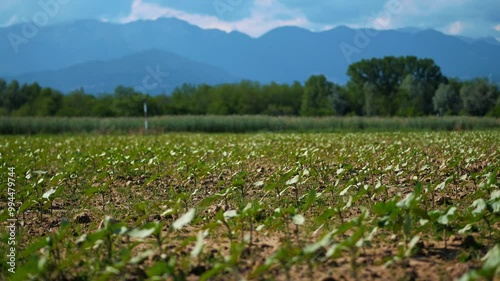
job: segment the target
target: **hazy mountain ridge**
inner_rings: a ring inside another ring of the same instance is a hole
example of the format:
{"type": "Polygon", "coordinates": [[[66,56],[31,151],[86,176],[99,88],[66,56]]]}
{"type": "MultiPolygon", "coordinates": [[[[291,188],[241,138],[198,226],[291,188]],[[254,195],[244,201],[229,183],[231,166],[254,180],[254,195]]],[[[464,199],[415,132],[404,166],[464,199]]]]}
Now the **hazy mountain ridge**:
{"type": "Polygon", "coordinates": [[[95,93],[112,92],[119,85],[123,85],[133,87],[138,91],[154,94],[162,93],[169,93],[176,87],[184,83],[199,84],[203,83],[216,84],[227,82],[236,82],[240,80],[220,68],[187,59],[166,51],[151,49],[120,58],[107,61],[92,61],[57,70],[27,73],[15,76],[18,80],[28,82],[37,82],[44,86],[48,85],[64,92],[68,92],[82,87],[88,92],[95,93]]]}
{"type": "MultiPolygon", "coordinates": [[[[489,77],[496,81],[500,80],[500,70],[495,66],[500,65],[500,46],[490,40],[472,39],[468,42],[463,38],[449,36],[433,30],[420,30],[413,28],[379,31],[372,37],[362,30],[355,30],[342,26],[326,31],[317,33],[295,27],[284,27],[275,29],[255,39],[238,32],[225,33],[219,30],[205,30],[176,19],[169,18],[152,21],[139,21],[126,24],[115,24],[89,20],[74,21],[46,27],[39,30],[38,34],[27,43],[19,45],[19,53],[15,54],[8,39],[0,42],[0,75],[22,80],[40,78],[43,85],[64,89],[77,88],[84,85],[91,92],[100,88],[94,85],[123,81],[130,84],[130,80],[139,81],[147,74],[145,66],[159,64],[161,69],[171,69],[167,58],[155,59],[148,56],[141,61],[140,54],[147,50],[156,49],[189,59],[190,63],[182,69],[183,75],[171,77],[170,84],[177,85],[184,83],[212,83],[233,82],[235,78],[255,80],[265,83],[272,81],[283,82],[304,81],[312,74],[322,73],[335,82],[344,83],[348,80],[345,73],[349,64],[364,58],[410,55],[433,58],[441,67],[445,75],[466,78],[481,76],[489,77]],[[131,69],[125,74],[118,68],[113,67],[132,57],[137,59],[129,65],[139,69],[131,69]],[[343,53],[340,45],[353,47],[356,52],[348,57],[343,53]],[[197,73],[196,79],[189,79],[190,72],[197,73]],[[358,45],[360,37],[369,39],[358,45]],[[202,73],[218,75],[204,77],[202,73]],[[99,75],[100,71],[106,69],[105,75],[99,75]],[[98,65],[94,65],[96,60],[103,61],[98,65]],[[201,67],[200,71],[188,67],[201,67]],[[99,82],[98,77],[107,79],[99,82]],[[74,76],[77,72],[81,77],[74,76]]],[[[21,35],[21,25],[0,28],[0,37],[5,38],[12,32],[21,35]]]]}

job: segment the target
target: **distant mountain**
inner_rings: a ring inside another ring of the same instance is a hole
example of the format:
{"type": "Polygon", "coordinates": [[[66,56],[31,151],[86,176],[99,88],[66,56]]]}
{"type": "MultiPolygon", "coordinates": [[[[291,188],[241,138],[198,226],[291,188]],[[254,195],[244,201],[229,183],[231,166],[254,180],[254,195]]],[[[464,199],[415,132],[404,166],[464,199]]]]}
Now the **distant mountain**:
{"type": "Polygon", "coordinates": [[[44,86],[51,86],[64,92],[68,92],[83,87],[87,92],[96,93],[112,93],[118,85],[132,87],[139,91],[152,94],[169,93],[176,87],[184,83],[199,84],[203,83],[216,84],[239,81],[240,80],[217,67],[193,61],[165,51],[154,49],[108,61],[95,61],[79,64],[58,70],[36,72],[18,75],[14,78],[24,82],[37,82],[44,86]]]}
{"type": "Polygon", "coordinates": [[[475,38],[471,38],[462,36],[458,36],[456,37],[468,43],[475,43],[482,42],[496,45],[500,46],[500,41],[499,41],[493,37],[487,37],[475,38]]]}
{"type": "MultiPolygon", "coordinates": [[[[463,36],[459,36],[457,35],[453,37],[455,37],[464,41],[465,42],[470,44],[473,43],[483,42],[500,46],[500,41],[493,37],[486,37],[472,38],[463,36]]],[[[405,28],[399,28],[394,30],[398,31],[413,34],[415,34],[424,31],[424,29],[413,27],[403,27],[405,28]]]]}
{"type": "Polygon", "coordinates": [[[414,34],[422,31],[422,29],[421,28],[411,27],[406,27],[402,28],[394,29],[397,31],[408,33],[414,34]]]}
{"type": "MultiPolygon", "coordinates": [[[[0,74],[10,73],[16,74],[34,71],[53,70],[93,60],[107,60],[121,57],[149,49],[159,49],[172,52],[182,56],[196,60],[214,55],[213,51],[217,49],[217,54],[223,53],[232,54],[240,53],[236,48],[245,46],[252,39],[246,35],[234,33],[230,34],[217,30],[204,30],[180,20],[169,18],[162,18],[155,21],[138,21],[126,24],[105,23],[93,20],[79,20],[45,27],[40,29],[32,39],[28,39],[28,43],[18,45],[19,53],[16,54],[9,40],[0,40],[0,74]]],[[[0,38],[7,38],[9,33],[22,34],[22,24],[0,29],[0,38]]]]}
{"type": "MultiPolygon", "coordinates": [[[[342,26],[326,31],[316,33],[298,27],[284,27],[275,29],[258,38],[253,38],[238,32],[227,33],[219,30],[202,29],[177,19],[169,18],[162,18],[154,21],[139,21],[126,24],[115,24],[89,20],[80,20],[46,27],[39,30],[37,35],[24,44],[19,45],[19,53],[15,54],[9,40],[0,40],[0,76],[7,76],[20,79],[33,78],[33,74],[25,75],[26,72],[37,72],[43,76],[43,72],[71,67],[59,72],[61,76],[75,65],[97,60],[108,61],[153,49],[167,51],[194,61],[218,67],[220,71],[227,71],[231,77],[254,80],[265,83],[273,81],[290,83],[296,80],[303,82],[311,75],[322,73],[335,82],[344,84],[347,80],[346,71],[349,64],[362,59],[375,57],[412,55],[434,59],[446,76],[469,78],[480,76],[490,77],[496,81],[500,81],[500,45],[484,40],[466,42],[463,38],[443,34],[434,30],[423,30],[412,28],[379,31],[369,30],[357,30],[342,26]]],[[[89,85],[121,80],[115,79],[112,69],[105,81],[89,80],[93,75],[95,64],[84,67],[79,66],[81,78],[72,80],[81,83],[70,86],[89,85]]],[[[4,38],[13,33],[21,35],[22,24],[0,29],[0,38],[4,38]]],[[[210,78],[199,77],[200,81],[209,82],[210,78]]],[[[57,79],[54,79],[49,86],[56,85],[57,79]]],[[[55,77],[57,73],[53,71],[49,76],[55,77]]],[[[146,64],[141,62],[141,72],[146,64]]],[[[227,82],[232,79],[220,79],[227,82]]],[[[179,80],[171,84],[180,84],[179,80]]]]}

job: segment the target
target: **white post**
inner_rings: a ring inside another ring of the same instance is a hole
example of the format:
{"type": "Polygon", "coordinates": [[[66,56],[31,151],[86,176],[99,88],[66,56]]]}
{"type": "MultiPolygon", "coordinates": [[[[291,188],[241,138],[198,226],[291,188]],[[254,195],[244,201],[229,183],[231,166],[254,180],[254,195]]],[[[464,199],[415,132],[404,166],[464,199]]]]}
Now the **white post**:
{"type": "Polygon", "coordinates": [[[145,129],[146,133],[148,129],[148,124],[147,109],[147,105],[145,100],[144,102],[144,108],[145,124],[145,129]]]}

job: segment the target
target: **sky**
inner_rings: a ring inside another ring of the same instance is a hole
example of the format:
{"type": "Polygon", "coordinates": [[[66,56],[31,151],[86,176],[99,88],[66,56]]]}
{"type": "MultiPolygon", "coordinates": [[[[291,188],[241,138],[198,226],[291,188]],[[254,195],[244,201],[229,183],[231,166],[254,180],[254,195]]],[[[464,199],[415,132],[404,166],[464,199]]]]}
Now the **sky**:
{"type": "Polygon", "coordinates": [[[476,38],[491,36],[500,41],[500,1],[495,0],[341,0],[173,0],[0,0],[0,27],[31,21],[44,23],[47,25],[79,19],[96,19],[101,21],[117,23],[126,23],[138,20],[152,20],[162,17],[175,17],[202,28],[216,28],[227,32],[238,31],[254,37],[258,37],[275,28],[283,26],[296,26],[315,31],[327,30],[343,24],[353,28],[394,29],[412,27],[423,29],[432,28],[451,35],[458,35],[476,38]]]}

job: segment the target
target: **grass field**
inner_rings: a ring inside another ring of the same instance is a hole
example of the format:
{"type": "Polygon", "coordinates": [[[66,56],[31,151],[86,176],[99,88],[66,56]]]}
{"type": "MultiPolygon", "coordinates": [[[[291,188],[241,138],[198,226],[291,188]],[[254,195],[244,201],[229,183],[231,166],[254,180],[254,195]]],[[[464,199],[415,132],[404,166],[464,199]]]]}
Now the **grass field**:
{"type": "Polygon", "coordinates": [[[215,134],[119,135],[3,136],[0,141],[2,191],[0,217],[2,238],[0,263],[1,279],[25,280],[357,280],[494,280],[500,278],[500,190],[498,181],[500,164],[500,131],[470,131],[466,132],[420,132],[283,134],[215,134]],[[14,252],[14,274],[8,255],[14,252]]]}
{"type": "MultiPolygon", "coordinates": [[[[149,118],[149,133],[192,132],[220,133],[224,132],[237,133],[262,132],[346,132],[369,131],[373,132],[410,131],[452,131],[500,129],[500,119],[496,118],[455,116],[451,117],[388,118],[370,117],[326,117],[322,118],[308,117],[281,117],[259,116],[164,116],[149,118]]],[[[74,118],[52,117],[41,118],[23,117],[0,117],[0,134],[45,134],[98,133],[102,134],[127,133],[144,133],[144,118],[74,118]]]]}

